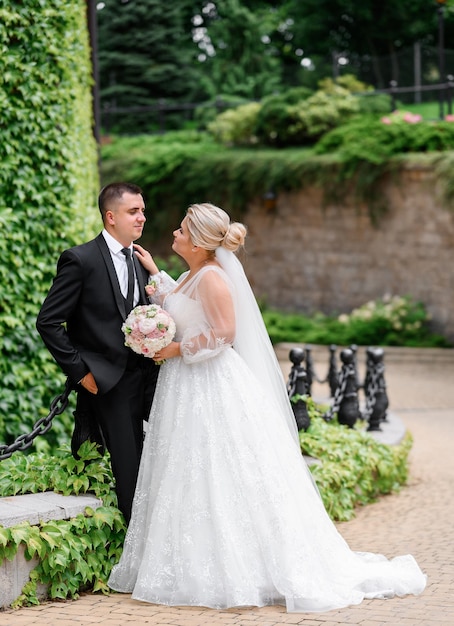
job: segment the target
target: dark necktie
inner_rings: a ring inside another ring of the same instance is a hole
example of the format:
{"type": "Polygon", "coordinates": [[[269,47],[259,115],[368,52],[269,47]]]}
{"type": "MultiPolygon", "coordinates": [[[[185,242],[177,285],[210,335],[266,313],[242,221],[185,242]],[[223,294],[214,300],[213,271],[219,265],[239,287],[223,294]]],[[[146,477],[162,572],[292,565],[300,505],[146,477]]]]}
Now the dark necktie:
{"type": "Polygon", "coordinates": [[[131,257],[131,253],[129,248],[122,248],[122,253],[125,255],[128,272],[128,286],[126,299],[127,311],[127,315],[131,311],[133,307],[134,291],[134,275],[133,262],[131,257]]]}

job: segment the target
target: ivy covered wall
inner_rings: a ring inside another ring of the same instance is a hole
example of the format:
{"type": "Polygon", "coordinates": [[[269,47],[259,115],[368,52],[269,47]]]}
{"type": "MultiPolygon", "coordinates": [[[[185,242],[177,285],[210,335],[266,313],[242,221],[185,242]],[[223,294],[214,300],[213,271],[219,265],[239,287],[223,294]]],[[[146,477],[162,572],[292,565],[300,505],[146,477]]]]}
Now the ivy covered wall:
{"type": "MultiPolygon", "coordinates": [[[[98,221],[96,194],[98,190],[97,149],[92,130],[91,69],[85,0],[26,0],[3,0],[0,9],[0,176],[0,277],[1,285],[0,322],[0,442],[9,443],[41,417],[47,415],[51,398],[62,391],[63,377],[45,348],[35,329],[36,316],[54,275],[58,256],[62,250],[91,236],[98,221]]],[[[48,437],[58,439],[68,427],[58,418],[48,437]]],[[[46,446],[46,438],[40,437],[36,446],[46,446]]]]}

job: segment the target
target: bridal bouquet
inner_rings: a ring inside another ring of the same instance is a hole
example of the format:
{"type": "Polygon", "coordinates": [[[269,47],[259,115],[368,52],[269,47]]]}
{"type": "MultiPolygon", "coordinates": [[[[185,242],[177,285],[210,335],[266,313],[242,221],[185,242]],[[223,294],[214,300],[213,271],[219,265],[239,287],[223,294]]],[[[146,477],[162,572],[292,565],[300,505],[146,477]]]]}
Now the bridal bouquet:
{"type": "Polygon", "coordinates": [[[155,303],[150,305],[139,305],[132,310],[124,322],[121,329],[125,336],[125,345],[132,349],[133,351],[146,357],[152,358],[156,352],[170,344],[175,334],[176,330],[175,322],[169,314],[155,303]]]}

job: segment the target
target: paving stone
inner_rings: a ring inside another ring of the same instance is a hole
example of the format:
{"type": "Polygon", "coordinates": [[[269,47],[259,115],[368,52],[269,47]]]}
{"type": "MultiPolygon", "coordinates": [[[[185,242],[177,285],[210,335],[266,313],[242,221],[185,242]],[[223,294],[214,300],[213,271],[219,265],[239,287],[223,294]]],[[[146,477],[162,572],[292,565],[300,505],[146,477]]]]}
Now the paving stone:
{"type": "MultiPolygon", "coordinates": [[[[390,402],[390,410],[413,435],[414,443],[410,456],[410,474],[408,484],[398,493],[380,498],[376,503],[358,509],[355,519],[337,525],[352,549],[380,551],[388,556],[412,552],[428,576],[428,586],[422,595],[384,600],[366,600],[361,605],[321,614],[287,614],[282,606],[215,611],[198,607],[169,607],[154,605],[147,605],[132,600],[128,594],[113,594],[109,596],[84,594],[74,602],[48,602],[40,606],[0,612],[0,626],[61,626],[66,623],[81,625],[97,623],[112,626],[172,625],[180,626],[275,626],[282,624],[300,624],[304,626],[386,626],[452,626],[454,622],[454,548],[452,524],[454,517],[454,499],[451,494],[454,481],[454,464],[452,450],[454,435],[454,350],[439,350],[385,349],[385,374],[390,402]],[[65,608],[71,606],[71,620],[64,622],[65,608]]],[[[313,349],[314,363],[322,374],[326,365],[328,348],[313,349]]],[[[291,364],[286,362],[288,351],[286,345],[281,364],[285,376],[291,364]]],[[[316,392],[326,398],[326,389],[320,384],[316,392]]]]}

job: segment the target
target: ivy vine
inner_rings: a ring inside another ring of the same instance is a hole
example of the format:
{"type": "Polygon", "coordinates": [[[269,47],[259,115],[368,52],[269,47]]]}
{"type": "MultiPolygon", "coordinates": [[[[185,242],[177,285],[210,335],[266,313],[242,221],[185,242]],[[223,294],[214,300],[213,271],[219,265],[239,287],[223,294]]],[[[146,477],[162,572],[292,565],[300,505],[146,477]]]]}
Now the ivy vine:
{"type": "MultiPolygon", "coordinates": [[[[441,188],[441,200],[447,208],[453,207],[454,179],[452,173],[453,152],[448,149],[436,152],[436,147],[427,152],[398,152],[399,144],[390,147],[379,143],[383,136],[367,137],[367,126],[360,126],[361,135],[347,142],[349,128],[339,128],[315,149],[294,147],[285,149],[225,147],[215,143],[207,133],[174,132],[164,136],[113,137],[102,149],[101,177],[104,185],[122,176],[137,182],[144,189],[149,213],[144,235],[152,242],[157,242],[174,229],[184,215],[188,205],[194,202],[209,201],[228,209],[233,218],[241,221],[251,202],[264,201],[266,194],[301,190],[310,186],[318,187],[323,190],[322,200],[325,206],[330,203],[343,203],[347,197],[358,206],[367,207],[372,225],[377,225],[388,208],[382,192],[383,181],[388,177],[395,177],[408,166],[432,169],[441,188]],[[333,142],[338,135],[345,143],[342,149],[333,142]]],[[[454,145],[454,123],[448,126],[450,141],[454,145]]]]}
{"type": "Polygon", "coordinates": [[[53,520],[34,525],[25,522],[9,528],[0,527],[0,562],[5,559],[12,560],[16,555],[20,545],[24,545],[24,555],[27,560],[37,557],[38,561],[20,595],[13,603],[13,607],[39,603],[37,591],[39,584],[47,585],[49,598],[77,598],[81,590],[108,593],[107,581],[112,567],[120,558],[126,530],[124,519],[118,508],[108,456],[100,457],[93,443],[85,442],[80,449],[80,460],[73,459],[67,446],[63,447],[58,456],[48,456],[41,453],[13,456],[0,464],[0,496],[53,491],[66,495],[90,493],[102,499],[103,505],[95,510],[87,506],[84,513],[68,520],[53,520]]]}
{"type": "MultiPolygon", "coordinates": [[[[90,53],[86,20],[86,2],[82,0],[54,0],[50,3],[39,0],[5,0],[0,7],[0,115],[2,130],[0,146],[0,276],[2,291],[0,310],[0,439],[7,445],[24,433],[41,417],[46,416],[52,398],[61,390],[65,379],[42,342],[35,328],[37,314],[53,278],[58,257],[64,248],[81,242],[93,233],[94,220],[98,220],[96,194],[98,190],[97,149],[92,130],[91,77],[90,53]]],[[[36,445],[48,449],[67,440],[71,421],[65,418],[58,420],[47,439],[42,438],[36,445]]]]}
{"type": "Polygon", "coordinates": [[[328,423],[321,417],[327,407],[320,407],[309,397],[305,397],[306,402],[311,421],[310,426],[306,432],[300,431],[301,448],[304,454],[317,459],[322,462],[310,466],[322,497],[326,510],[333,520],[346,521],[354,517],[356,507],[374,502],[379,496],[397,491],[408,481],[408,457],[413,441],[411,433],[407,432],[400,444],[391,446],[380,443],[369,433],[365,430],[366,423],[358,421],[354,429],[339,424],[336,418],[328,423]]]}

